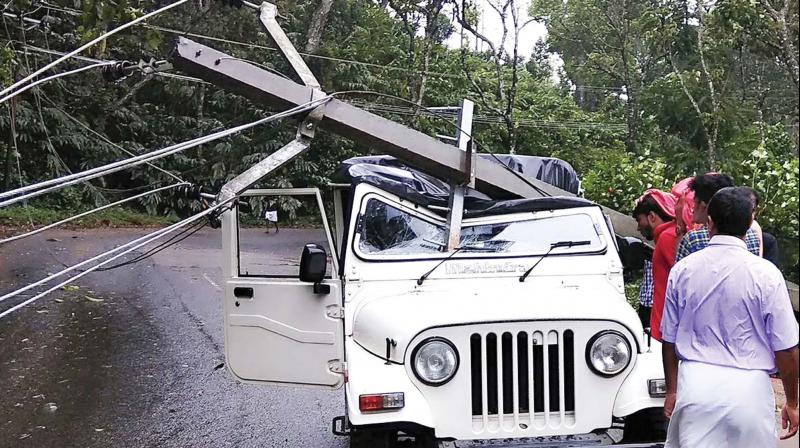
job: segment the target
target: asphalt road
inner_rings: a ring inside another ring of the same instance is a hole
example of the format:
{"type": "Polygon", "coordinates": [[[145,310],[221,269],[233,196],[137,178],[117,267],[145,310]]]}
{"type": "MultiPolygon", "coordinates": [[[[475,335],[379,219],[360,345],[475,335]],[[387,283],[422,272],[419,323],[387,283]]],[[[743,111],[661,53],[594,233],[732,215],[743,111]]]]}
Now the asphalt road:
{"type": "MultiPolygon", "coordinates": [[[[75,286],[46,297],[0,320],[0,447],[138,446],[336,447],[347,446],[347,440],[330,434],[331,418],[343,414],[343,392],[237,384],[221,365],[224,360],[221,303],[220,239],[217,231],[206,229],[138,264],[103,273],[90,273],[75,286]]],[[[0,290],[5,292],[61,269],[61,262],[71,264],[144,234],[145,230],[105,229],[84,231],[59,230],[0,246],[0,290]]],[[[305,230],[281,229],[281,241],[297,243],[276,245],[276,255],[286,260],[297,259],[294,247],[302,247],[310,233],[305,230]]]]}
{"type": "MultiPolygon", "coordinates": [[[[220,239],[217,231],[206,229],[140,263],[103,273],[90,273],[71,287],[58,291],[0,320],[0,447],[162,447],[216,446],[257,447],[347,447],[347,439],[330,434],[331,418],[343,414],[343,392],[237,384],[222,366],[224,360],[221,303],[220,239]]],[[[0,292],[7,292],[77,262],[145,234],[147,230],[101,229],[81,231],[59,230],[0,246],[0,292]]],[[[282,229],[279,237],[254,228],[241,237],[247,251],[252,241],[268,242],[271,254],[270,268],[296,270],[299,250],[306,242],[319,242],[319,231],[282,229]]],[[[797,437],[781,442],[780,447],[797,446],[797,437]]],[[[0,311],[23,299],[4,301],[0,311]]],[[[253,269],[261,268],[254,258],[253,269]]]]}

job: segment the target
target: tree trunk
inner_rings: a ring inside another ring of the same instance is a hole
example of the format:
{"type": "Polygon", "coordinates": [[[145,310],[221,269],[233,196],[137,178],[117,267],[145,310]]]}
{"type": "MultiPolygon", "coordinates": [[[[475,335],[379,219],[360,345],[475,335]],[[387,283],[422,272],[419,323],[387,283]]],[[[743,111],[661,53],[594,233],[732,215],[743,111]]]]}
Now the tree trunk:
{"type": "Polygon", "coordinates": [[[322,34],[329,15],[330,10],[334,0],[321,0],[311,19],[307,34],[307,42],[305,48],[305,53],[315,53],[318,51],[321,41],[322,34]]]}
{"type": "Polygon", "coordinates": [[[5,163],[4,184],[4,188],[6,191],[10,189],[11,185],[12,169],[12,159],[14,156],[18,157],[16,139],[17,141],[16,132],[16,98],[12,98],[9,103],[10,119],[10,143],[7,148],[6,152],[5,163]]]}
{"type": "Polygon", "coordinates": [[[198,107],[197,116],[198,120],[202,120],[204,117],[204,106],[205,94],[206,90],[205,85],[200,85],[199,89],[198,100],[198,107]]]}

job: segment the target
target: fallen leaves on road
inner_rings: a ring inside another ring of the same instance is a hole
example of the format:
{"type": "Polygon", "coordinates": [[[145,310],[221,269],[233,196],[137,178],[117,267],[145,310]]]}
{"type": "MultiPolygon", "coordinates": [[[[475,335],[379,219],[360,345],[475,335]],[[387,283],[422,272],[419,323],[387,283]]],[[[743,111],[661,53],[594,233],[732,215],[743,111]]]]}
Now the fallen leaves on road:
{"type": "Polygon", "coordinates": [[[104,302],[104,299],[92,297],[88,295],[83,296],[88,300],[92,302],[104,302]]]}

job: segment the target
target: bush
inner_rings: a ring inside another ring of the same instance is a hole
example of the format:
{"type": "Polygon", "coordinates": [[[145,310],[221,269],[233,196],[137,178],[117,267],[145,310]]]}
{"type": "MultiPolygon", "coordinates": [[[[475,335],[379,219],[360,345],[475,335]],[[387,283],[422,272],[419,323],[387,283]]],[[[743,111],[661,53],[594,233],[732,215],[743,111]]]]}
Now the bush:
{"type": "Polygon", "coordinates": [[[582,179],[585,195],[589,199],[624,213],[628,213],[632,211],[636,199],[646,190],[650,188],[658,188],[664,190],[669,190],[673,182],[666,178],[666,165],[661,159],[652,157],[647,154],[637,157],[632,154],[624,152],[609,153],[604,159],[598,161],[590,171],[584,174],[582,179]]]}

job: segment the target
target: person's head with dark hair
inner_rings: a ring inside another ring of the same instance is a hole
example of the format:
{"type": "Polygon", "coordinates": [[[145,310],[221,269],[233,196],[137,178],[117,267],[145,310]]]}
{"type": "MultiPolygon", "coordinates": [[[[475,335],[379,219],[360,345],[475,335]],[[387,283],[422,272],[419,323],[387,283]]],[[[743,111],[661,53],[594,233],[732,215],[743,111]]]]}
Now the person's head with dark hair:
{"type": "Polygon", "coordinates": [[[728,187],[720,190],[712,197],[708,205],[709,227],[709,233],[711,236],[718,235],[728,235],[743,239],[751,225],[753,220],[753,203],[750,192],[746,188],[740,187],[728,187]]]}
{"type": "Polygon", "coordinates": [[[689,187],[694,193],[694,202],[693,219],[695,223],[706,225],[708,218],[707,207],[714,194],[723,188],[735,186],[731,177],[725,174],[719,173],[705,173],[707,174],[698,175],[691,181],[689,187]]]}
{"type": "Polygon", "coordinates": [[[636,219],[638,229],[643,236],[649,240],[653,239],[654,229],[666,222],[674,221],[674,208],[676,199],[672,194],[658,190],[652,189],[646,191],[644,195],[637,200],[632,216],[636,219]]]}
{"type": "Polygon", "coordinates": [[[756,190],[750,187],[744,186],[740,188],[742,188],[749,196],[752,202],[753,206],[753,219],[755,220],[758,213],[759,206],[760,202],[760,196],[756,190]]]}

